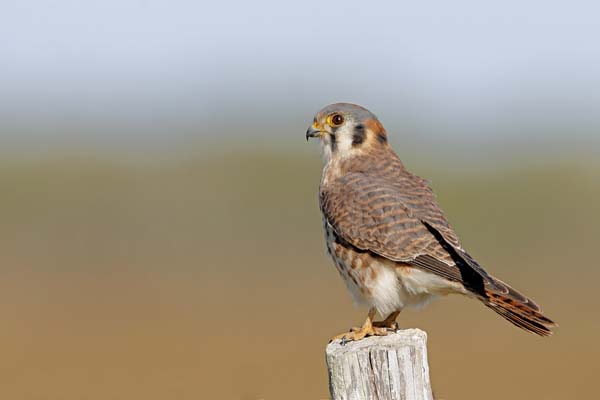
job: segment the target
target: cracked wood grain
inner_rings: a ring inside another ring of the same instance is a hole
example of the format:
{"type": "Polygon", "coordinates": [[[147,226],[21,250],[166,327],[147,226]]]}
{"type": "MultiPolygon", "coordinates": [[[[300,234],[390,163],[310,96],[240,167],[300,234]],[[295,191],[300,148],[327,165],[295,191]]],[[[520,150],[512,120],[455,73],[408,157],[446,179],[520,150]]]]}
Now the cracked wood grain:
{"type": "Polygon", "coordinates": [[[344,345],[338,340],[329,344],[326,349],[326,356],[332,400],[433,400],[430,381],[426,346],[427,336],[425,332],[417,329],[407,329],[382,337],[371,337],[355,342],[349,342],[344,345]]]}

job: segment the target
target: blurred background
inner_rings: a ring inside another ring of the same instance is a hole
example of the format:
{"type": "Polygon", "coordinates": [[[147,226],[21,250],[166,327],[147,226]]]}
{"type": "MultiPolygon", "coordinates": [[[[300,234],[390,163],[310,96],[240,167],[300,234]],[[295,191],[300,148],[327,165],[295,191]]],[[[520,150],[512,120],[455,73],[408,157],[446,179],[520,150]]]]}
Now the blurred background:
{"type": "Polygon", "coordinates": [[[494,4],[471,1],[437,2],[230,2],[107,0],[100,2],[7,0],[0,7],[0,396],[12,399],[327,399],[328,393],[324,349],[329,337],[363,321],[365,311],[355,307],[325,252],[317,195],[321,166],[316,143],[305,144],[304,133],[315,112],[330,102],[359,102],[376,113],[387,128],[394,147],[411,171],[431,180],[439,200],[466,247],[489,271],[536,299],[561,326],[553,337],[544,339],[522,332],[475,302],[450,296],[420,312],[403,312],[399,325],[428,331],[432,382],[439,399],[588,399],[595,395],[600,333],[597,248],[600,235],[600,89],[599,6],[594,2],[506,1],[494,4]]]}

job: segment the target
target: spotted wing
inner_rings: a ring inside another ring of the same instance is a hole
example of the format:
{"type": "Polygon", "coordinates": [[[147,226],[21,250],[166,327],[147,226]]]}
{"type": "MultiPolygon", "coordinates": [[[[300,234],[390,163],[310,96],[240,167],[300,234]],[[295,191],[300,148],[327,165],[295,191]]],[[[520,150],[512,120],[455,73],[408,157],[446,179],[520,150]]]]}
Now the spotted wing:
{"type": "Polygon", "coordinates": [[[394,179],[374,176],[359,172],[352,172],[321,188],[320,197],[321,208],[327,221],[338,235],[352,245],[362,250],[367,250],[394,261],[408,263],[451,280],[464,284],[468,289],[481,293],[492,281],[488,274],[460,247],[459,241],[436,202],[432,191],[424,180],[408,173],[394,179]]]}

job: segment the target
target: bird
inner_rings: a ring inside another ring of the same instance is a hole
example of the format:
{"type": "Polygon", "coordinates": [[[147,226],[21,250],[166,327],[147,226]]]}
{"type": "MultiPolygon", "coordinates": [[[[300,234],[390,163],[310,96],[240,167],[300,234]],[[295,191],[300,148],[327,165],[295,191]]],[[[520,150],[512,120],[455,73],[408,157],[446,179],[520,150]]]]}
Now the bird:
{"type": "Polygon", "coordinates": [[[451,294],[458,294],[477,300],[519,328],[541,336],[549,336],[558,325],[544,314],[536,302],[487,272],[462,246],[457,235],[438,204],[428,181],[408,171],[389,143],[387,133],[379,119],[364,107],[349,103],[338,103],[325,106],[316,115],[306,133],[306,140],[318,138],[324,166],[319,187],[319,202],[325,234],[326,249],[356,303],[368,306],[368,315],[363,325],[333,337],[344,342],[360,340],[368,336],[383,336],[398,329],[397,318],[404,308],[421,308],[436,298],[451,294]],[[381,321],[373,321],[377,313],[384,317],[381,321]]]}

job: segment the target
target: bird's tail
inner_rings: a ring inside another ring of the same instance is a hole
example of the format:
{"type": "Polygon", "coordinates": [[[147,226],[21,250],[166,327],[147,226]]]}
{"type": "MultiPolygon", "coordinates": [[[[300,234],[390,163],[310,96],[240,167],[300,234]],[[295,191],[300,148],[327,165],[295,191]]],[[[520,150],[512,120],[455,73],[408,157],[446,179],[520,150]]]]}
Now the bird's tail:
{"type": "Polygon", "coordinates": [[[485,285],[485,295],[480,298],[485,305],[513,324],[525,330],[541,336],[548,336],[552,335],[551,328],[558,326],[555,322],[543,315],[542,311],[538,305],[532,300],[523,295],[503,282],[492,277],[493,281],[491,285],[485,285]]]}

